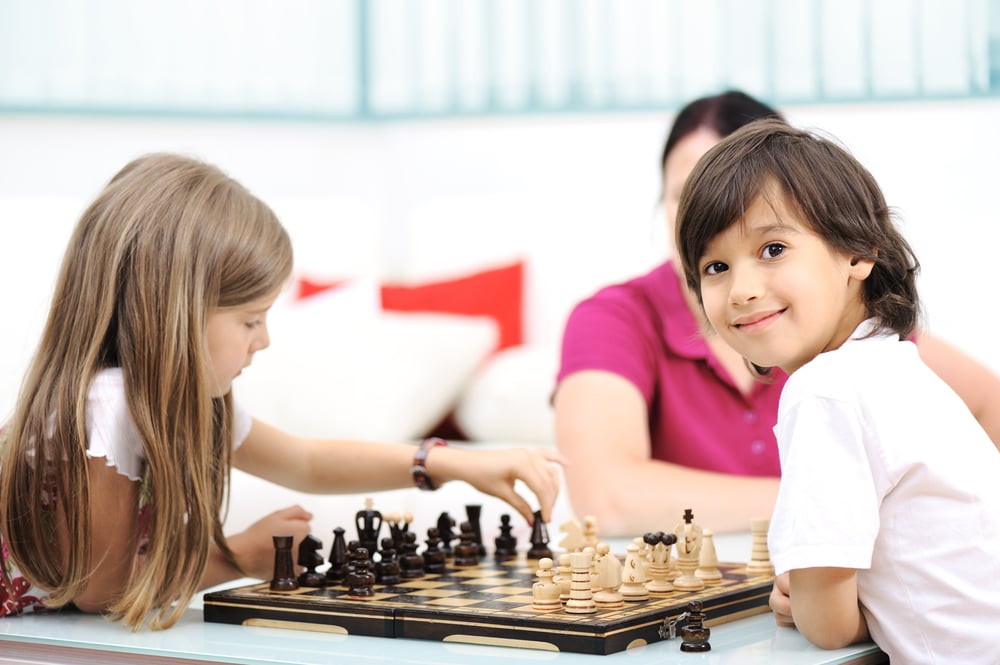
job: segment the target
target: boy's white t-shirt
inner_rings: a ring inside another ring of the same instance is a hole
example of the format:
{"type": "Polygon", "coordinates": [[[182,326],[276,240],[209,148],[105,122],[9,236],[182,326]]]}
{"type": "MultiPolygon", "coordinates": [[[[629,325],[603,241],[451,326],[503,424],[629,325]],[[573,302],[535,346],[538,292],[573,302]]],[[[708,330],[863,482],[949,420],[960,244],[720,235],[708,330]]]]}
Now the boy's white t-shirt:
{"type": "Polygon", "coordinates": [[[783,475],[769,533],[769,547],[777,573],[812,567],[858,568],[858,594],[871,636],[895,663],[1000,663],[1000,477],[1000,453],[958,396],[921,361],[915,345],[892,334],[864,338],[873,327],[867,320],[841,348],[821,354],[791,375],[781,395],[776,430],[783,475]]]}

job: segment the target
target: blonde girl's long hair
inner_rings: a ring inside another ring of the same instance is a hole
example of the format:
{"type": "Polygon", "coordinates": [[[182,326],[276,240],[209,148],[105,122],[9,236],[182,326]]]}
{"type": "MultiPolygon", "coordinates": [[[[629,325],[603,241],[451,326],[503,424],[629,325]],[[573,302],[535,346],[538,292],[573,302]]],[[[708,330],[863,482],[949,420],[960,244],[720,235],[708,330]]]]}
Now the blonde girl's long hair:
{"type": "Polygon", "coordinates": [[[234,566],[235,562],[222,534],[222,513],[227,497],[233,439],[231,395],[214,397],[205,335],[207,315],[214,309],[245,304],[277,292],[291,273],[292,253],[289,238],[272,211],[242,186],[211,165],[179,155],[151,154],[129,163],[110,182],[80,218],[66,251],[39,347],[28,370],[8,431],[0,481],[0,526],[15,561],[29,580],[51,592],[51,605],[68,603],[85,589],[93,566],[85,412],[88,389],[99,370],[120,366],[129,410],[146,459],[151,514],[149,547],[142,563],[135,556],[124,592],[107,609],[108,615],[137,630],[148,618],[152,628],[167,628],[177,621],[199,586],[213,541],[234,566]],[[53,534],[55,524],[62,524],[69,537],[62,548],[53,534]]]}

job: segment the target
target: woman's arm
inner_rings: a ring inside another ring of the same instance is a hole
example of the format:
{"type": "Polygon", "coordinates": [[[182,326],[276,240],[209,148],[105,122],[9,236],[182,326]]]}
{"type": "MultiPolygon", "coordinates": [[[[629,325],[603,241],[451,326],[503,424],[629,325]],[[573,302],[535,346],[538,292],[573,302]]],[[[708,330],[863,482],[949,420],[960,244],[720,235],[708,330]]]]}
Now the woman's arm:
{"type": "Polygon", "coordinates": [[[867,625],[858,603],[856,570],[841,568],[809,568],[789,571],[789,598],[795,626],[813,644],[826,649],[838,648],[869,639],[867,625]]]}
{"type": "MultiPolygon", "coordinates": [[[[234,466],[249,473],[299,491],[313,493],[356,493],[410,487],[414,486],[411,471],[415,450],[414,446],[350,440],[316,440],[297,437],[254,419],[249,435],[234,453],[234,466]]],[[[535,511],[527,500],[515,492],[515,480],[521,480],[536,495],[543,518],[548,521],[559,490],[559,473],[553,462],[563,462],[563,456],[554,451],[517,448],[502,450],[468,450],[455,447],[434,447],[429,451],[424,467],[437,485],[453,480],[464,480],[480,491],[505,500],[530,522],[535,511]]]]}
{"type": "Polygon", "coordinates": [[[998,448],[1000,448],[1000,378],[980,363],[942,340],[927,333],[922,332],[918,334],[916,343],[921,357],[927,365],[953,389],[962,399],[998,448]]]}
{"type": "Polygon", "coordinates": [[[602,533],[611,536],[636,536],[652,530],[671,530],[686,508],[692,508],[699,523],[718,532],[748,530],[752,518],[770,516],[777,493],[778,479],[739,476],[703,471],[651,459],[651,448],[646,404],[640,392],[627,380],[610,372],[590,370],[573,373],[561,382],[555,396],[556,437],[559,449],[569,459],[564,471],[573,510],[579,515],[595,515],[602,533]]]}

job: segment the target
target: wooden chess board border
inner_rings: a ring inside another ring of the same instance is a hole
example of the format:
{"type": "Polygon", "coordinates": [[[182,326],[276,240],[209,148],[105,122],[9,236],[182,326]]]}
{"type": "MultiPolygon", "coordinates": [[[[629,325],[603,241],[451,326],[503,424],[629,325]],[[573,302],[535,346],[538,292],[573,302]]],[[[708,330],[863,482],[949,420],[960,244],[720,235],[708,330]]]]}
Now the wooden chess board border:
{"type": "MultiPolygon", "coordinates": [[[[599,610],[592,614],[569,614],[561,611],[543,612],[530,609],[534,562],[521,557],[498,565],[488,558],[475,569],[452,568],[438,579],[445,583],[468,584],[469,577],[484,576],[517,577],[505,601],[483,601],[464,606],[420,605],[405,602],[406,596],[423,594],[392,593],[393,587],[377,587],[374,599],[351,599],[341,586],[329,590],[305,587],[289,592],[271,592],[266,582],[204,595],[204,621],[324,631],[365,636],[419,639],[494,645],[605,655],[661,640],[661,627],[684,612],[690,600],[701,600],[710,626],[769,611],[768,601],[773,579],[769,576],[747,577],[745,564],[719,563],[725,581],[697,592],[677,592],[627,604],[623,610],[599,610]]],[[[405,588],[438,576],[403,581],[398,587],[405,588]]]]}

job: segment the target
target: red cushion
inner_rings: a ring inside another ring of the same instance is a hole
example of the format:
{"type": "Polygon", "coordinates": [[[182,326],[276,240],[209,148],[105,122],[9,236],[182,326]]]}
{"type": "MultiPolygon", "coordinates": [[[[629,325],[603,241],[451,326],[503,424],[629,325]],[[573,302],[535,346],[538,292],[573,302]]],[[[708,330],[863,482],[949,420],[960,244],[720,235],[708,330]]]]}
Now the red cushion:
{"type": "MultiPolygon", "coordinates": [[[[523,340],[523,260],[512,264],[450,279],[412,285],[386,284],[381,286],[382,308],[387,311],[436,312],[466,315],[489,316],[497,322],[499,333],[498,350],[521,344],[523,340]]],[[[319,292],[339,286],[343,281],[319,282],[306,277],[299,277],[296,286],[296,298],[302,299],[319,292]]]]}
{"type": "Polygon", "coordinates": [[[523,304],[523,262],[519,261],[513,264],[452,279],[415,285],[382,285],[381,292],[383,309],[399,311],[423,311],[485,316],[489,316],[497,322],[499,330],[499,341],[498,350],[521,344],[523,340],[522,308],[523,304]]]}

